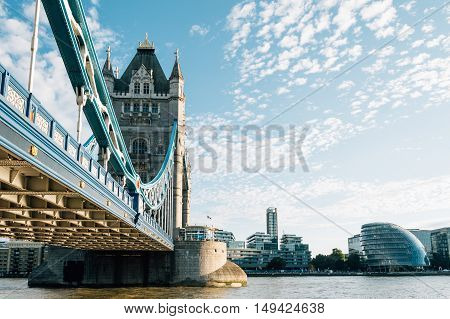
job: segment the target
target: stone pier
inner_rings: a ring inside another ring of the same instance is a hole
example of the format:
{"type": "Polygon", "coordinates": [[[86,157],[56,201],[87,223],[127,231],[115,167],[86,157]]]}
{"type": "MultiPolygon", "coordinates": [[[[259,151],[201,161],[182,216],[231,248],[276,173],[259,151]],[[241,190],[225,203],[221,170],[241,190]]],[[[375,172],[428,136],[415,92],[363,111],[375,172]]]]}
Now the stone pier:
{"type": "Polygon", "coordinates": [[[245,286],[247,282],[247,276],[238,266],[226,260],[226,245],[220,242],[208,241],[184,241],[175,243],[175,250],[171,252],[133,251],[86,251],[55,247],[49,247],[47,260],[31,273],[28,283],[30,287],[114,287],[137,286],[197,286],[238,287],[245,286]]]}

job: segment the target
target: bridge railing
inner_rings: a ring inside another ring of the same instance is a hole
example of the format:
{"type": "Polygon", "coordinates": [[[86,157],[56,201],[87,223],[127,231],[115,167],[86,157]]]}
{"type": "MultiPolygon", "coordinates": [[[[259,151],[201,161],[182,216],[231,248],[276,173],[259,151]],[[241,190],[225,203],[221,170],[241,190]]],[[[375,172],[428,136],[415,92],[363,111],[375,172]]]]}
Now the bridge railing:
{"type": "Polygon", "coordinates": [[[13,107],[12,109],[32,123],[36,128],[54,144],[61,149],[75,162],[84,170],[88,172],[97,179],[97,181],[110,191],[118,199],[133,209],[133,199],[126,189],[121,186],[113,178],[90,154],[88,150],[66,131],[60,123],[56,121],[35,97],[32,93],[31,95],[0,63],[0,93],[9,103],[13,107]]]}

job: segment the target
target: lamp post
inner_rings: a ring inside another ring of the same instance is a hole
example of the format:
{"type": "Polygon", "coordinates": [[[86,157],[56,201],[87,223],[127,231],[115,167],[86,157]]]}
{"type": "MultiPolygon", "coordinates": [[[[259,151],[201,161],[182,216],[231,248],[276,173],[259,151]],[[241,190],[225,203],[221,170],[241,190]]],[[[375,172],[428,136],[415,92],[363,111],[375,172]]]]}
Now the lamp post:
{"type": "Polygon", "coordinates": [[[40,8],[41,0],[36,0],[34,26],[33,34],[31,44],[31,51],[30,68],[29,73],[28,90],[31,94],[33,89],[34,72],[36,56],[36,54],[38,46],[38,34],[39,24],[40,8]]]}

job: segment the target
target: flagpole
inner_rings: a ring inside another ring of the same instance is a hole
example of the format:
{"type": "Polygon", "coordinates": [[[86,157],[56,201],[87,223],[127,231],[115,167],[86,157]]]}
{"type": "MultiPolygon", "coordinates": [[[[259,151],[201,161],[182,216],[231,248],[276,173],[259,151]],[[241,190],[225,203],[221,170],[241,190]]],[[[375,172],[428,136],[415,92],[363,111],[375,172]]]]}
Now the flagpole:
{"type": "Polygon", "coordinates": [[[35,15],[34,23],[34,27],[31,45],[31,53],[30,68],[29,72],[28,91],[31,93],[33,89],[34,71],[35,65],[36,55],[38,44],[38,32],[39,26],[40,6],[41,0],[36,0],[35,15]]]}

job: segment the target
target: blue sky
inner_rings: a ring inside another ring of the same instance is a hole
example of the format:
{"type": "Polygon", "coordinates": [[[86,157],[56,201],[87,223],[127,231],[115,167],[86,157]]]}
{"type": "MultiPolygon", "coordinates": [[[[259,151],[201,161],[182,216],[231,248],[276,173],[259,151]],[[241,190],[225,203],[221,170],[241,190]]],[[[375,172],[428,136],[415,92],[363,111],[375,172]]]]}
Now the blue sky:
{"type": "MultiPolygon", "coordinates": [[[[450,225],[449,118],[450,67],[449,6],[439,9],[445,1],[395,1],[336,0],[314,1],[285,0],[269,1],[86,1],[84,3],[100,60],[104,61],[106,45],[111,45],[113,65],[123,71],[134,54],[138,41],[142,41],[146,31],[155,43],[159,59],[167,75],[172,67],[175,49],[179,47],[186,86],[188,123],[192,128],[189,142],[193,164],[192,223],[206,224],[206,215],[212,216],[214,225],[234,232],[238,239],[244,239],[253,232],[265,230],[265,207],[274,206],[279,208],[280,233],[295,233],[304,237],[314,253],[327,252],[336,246],[346,250],[346,237],[359,232],[362,223],[387,220],[409,228],[434,228],[450,225]],[[295,124],[297,137],[305,124],[309,127],[302,149],[310,172],[304,172],[297,157],[294,173],[286,167],[278,172],[271,172],[265,164],[257,174],[243,171],[242,157],[253,158],[259,141],[270,142],[270,158],[263,157],[264,163],[275,163],[280,156],[289,157],[288,139],[264,134],[268,121],[282,130],[295,124]],[[208,140],[216,155],[203,148],[198,138],[206,124],[215,128],[217,136],[208,140]],[[264,133],[258,138],[242,133],[247,125],[256,125],[264,133]],[[198,163],[213,159],[218,167],[214,172],[206,172],[198,163]],[[236,129],[228,136],[222,125],[235,125],[236,129]],[[334,223],[302,204],[298,199],[305,201],[334,223]],[[292,109],[276,117],[294,103],[292,109]],[[233,151],[233,156],[227,156],[227,149],[233,151]]],[[[60,121],[74,133],[75,100],[48,25],[43,17],[37,71],[36,94],[60,121]]],[[[33,2],[0,0],[0,63],[6,65],[24,84],[27,74],[33,2]]]]}

